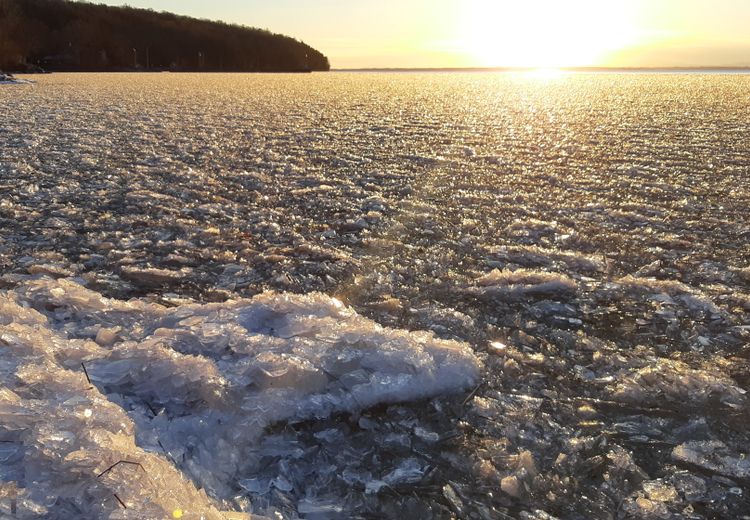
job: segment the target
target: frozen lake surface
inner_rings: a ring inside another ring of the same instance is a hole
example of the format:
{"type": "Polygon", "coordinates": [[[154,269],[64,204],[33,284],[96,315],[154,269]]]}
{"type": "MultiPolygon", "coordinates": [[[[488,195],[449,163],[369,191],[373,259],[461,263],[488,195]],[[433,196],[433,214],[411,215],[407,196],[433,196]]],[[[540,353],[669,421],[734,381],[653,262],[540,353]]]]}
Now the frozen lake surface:
{"type": "Polygon", "coordinates": [[[737,518],[750,515],[750,199],[750,75],[678,74],[331,73],[306,75],[62,74],[36,77],[34,85],[0,85],[0,515],[27,518],[249,518],[400,518],[737,518]]]}

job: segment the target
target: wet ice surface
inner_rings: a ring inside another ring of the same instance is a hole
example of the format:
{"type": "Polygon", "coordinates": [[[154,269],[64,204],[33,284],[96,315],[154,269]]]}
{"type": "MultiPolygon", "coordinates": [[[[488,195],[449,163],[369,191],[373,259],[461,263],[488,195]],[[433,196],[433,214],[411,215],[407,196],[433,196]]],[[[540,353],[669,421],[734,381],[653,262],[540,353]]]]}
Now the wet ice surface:
{"type": "Polygon", "coordinates": [[[750,513],[746,390],[750,381],[750,176],[749,77],[745,75],[572,75],[550,80],[501,74],[335,74],[321,75],[56,75],[39,78],[36,85],[0,90],[0,264],[3,270],[1,505],[42,517],[47,511],[138,517],[137,497],[149,496],[150,513],[243,511],[274,517],[550,518],[734,518],[750,513]],[[471,385],[477,364],[464,345],[470,345],[482,366],[481,385],[471,385]],[[393,378],[405,393],[389,393],[393,378]]]}

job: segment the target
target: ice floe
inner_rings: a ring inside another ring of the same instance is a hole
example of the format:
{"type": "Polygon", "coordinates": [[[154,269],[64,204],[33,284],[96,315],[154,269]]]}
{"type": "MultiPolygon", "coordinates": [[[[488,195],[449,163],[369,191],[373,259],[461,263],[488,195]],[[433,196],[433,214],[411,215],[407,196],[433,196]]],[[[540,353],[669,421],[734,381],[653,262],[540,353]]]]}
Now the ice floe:
{"type": "MultiPolygon", "coordinates": [[[[0,296],[0,368],[2,372],[2,478],[16,486],[19,512],[103,516],[127,506],[125,517],[166,517],[179,510],[221,519],[219,508],[240,487],[248,488],[256,470],[248,460],[247,451],[262,447],[265,430],[276,423],[328,418],[331,414],[360,412],[377,404],[416,400],[469,388],[479,377],[480,363],[466,344],[436,339],[431,333],[385,329],[322,293],[303,296],[265,293],[250,300],[169,308],[136,300],[126,302],[105,298],[72,280],[31,279],[0,296]]],[[[419,462],[407,460],[379,482],[368,482],[368,490],[420,478],[419,462]]],[[[272,484],[280,490],[294,485],[282,479],[272,484]]]]}

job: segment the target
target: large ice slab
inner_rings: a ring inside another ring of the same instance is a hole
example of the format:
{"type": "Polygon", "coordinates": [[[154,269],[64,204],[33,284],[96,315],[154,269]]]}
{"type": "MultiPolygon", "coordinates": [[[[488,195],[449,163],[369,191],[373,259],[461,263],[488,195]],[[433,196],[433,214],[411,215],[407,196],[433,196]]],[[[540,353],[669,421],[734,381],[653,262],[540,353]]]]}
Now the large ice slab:
{"type": "Polygon", "coordinates": [[[338,412],[355,412],[380,403],[408,401],[460,390],[474,384],[479,375],[480,363],[466,344],[438,339],[429,333],[387,329],[361,316],[337,300],[323,294],[297,295],[266,293],[250,299],[215,304],[166,307],[137,300],[126,302],[105,298],[71,280],[32,279],[13,290],[0,294],[0,400],[1,480],[14,486],[23,509],[41,514],[59,507],[75,516],[102,516],[121,509],[134,517],[166,517],[178,511],[220,518],[219,508],[243,479],[253,478],[243,454],[258,443],[266,428],[274,423],[327,417],[338,412]]]}

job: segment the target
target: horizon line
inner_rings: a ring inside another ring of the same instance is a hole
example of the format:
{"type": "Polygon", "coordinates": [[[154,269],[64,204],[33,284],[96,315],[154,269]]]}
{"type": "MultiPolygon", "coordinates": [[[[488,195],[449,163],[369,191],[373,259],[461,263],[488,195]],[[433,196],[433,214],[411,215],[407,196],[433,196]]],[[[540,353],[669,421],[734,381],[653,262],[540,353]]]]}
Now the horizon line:
{"type": "Polygon", "coordinates": [[[600,66],[578,67],[546,67],[542,66],[512,67],[371,67],[331,68],[330,72],[343,72],[412,71],[443,71],[447,72],[474,71],[480,72],[484,71],[491,72],[524,72],[542,70],[555,70],[571,72],[586,72],[651,71],[750,71],[750,64],[740,66],[664,66],[642,67],[618,67],[600,66]]]}

